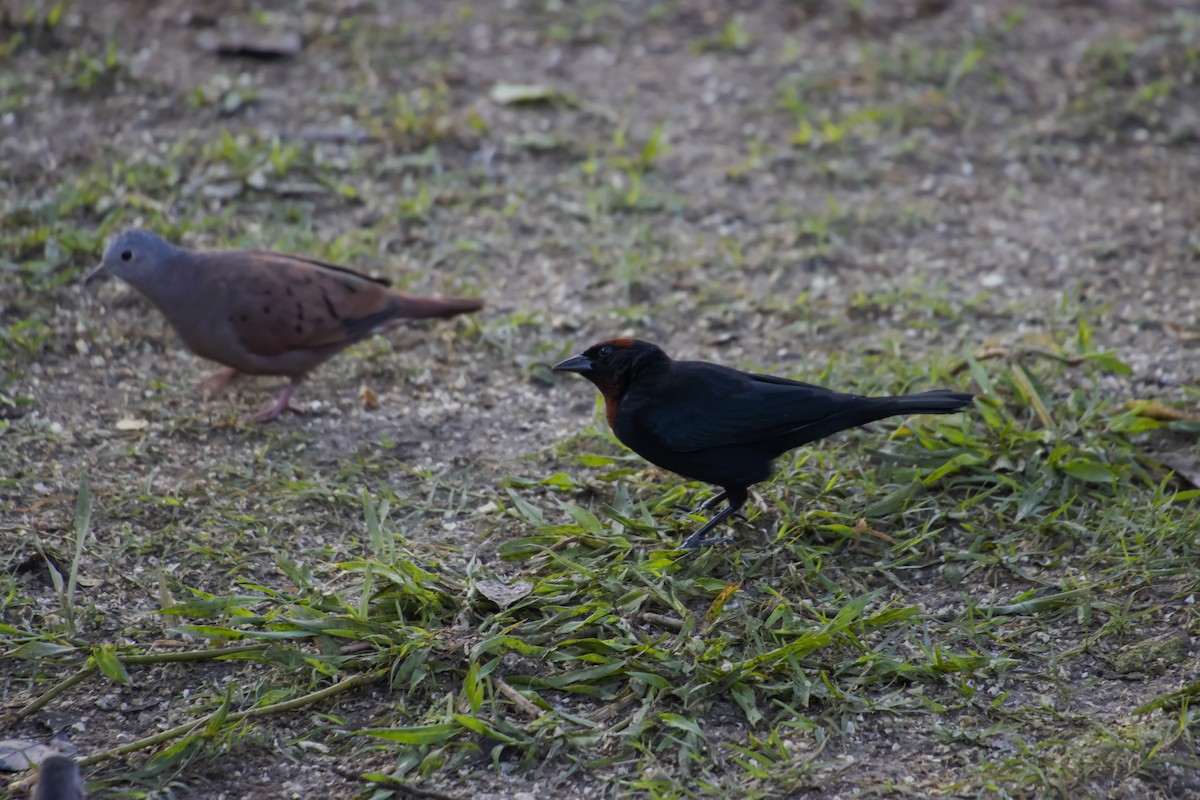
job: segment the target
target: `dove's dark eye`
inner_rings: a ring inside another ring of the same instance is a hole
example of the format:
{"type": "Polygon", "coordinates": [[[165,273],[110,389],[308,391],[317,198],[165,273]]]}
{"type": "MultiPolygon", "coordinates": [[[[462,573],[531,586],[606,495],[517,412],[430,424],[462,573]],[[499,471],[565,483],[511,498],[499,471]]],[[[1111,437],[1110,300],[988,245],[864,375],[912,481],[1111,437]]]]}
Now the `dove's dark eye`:
{"type": "Polygon", "coordinates": [[[131,260],[133,256],[132,251],[128,250],[124,250],[120,255],[121,259],[127,262],[131,260]]]}
{"type": "Polygon", "coordinates": [[[605,345],[600,348],[599,353],[600,358],[607,358],[612,355],[613,351],[613,347],[609,345],[605,345]]]}

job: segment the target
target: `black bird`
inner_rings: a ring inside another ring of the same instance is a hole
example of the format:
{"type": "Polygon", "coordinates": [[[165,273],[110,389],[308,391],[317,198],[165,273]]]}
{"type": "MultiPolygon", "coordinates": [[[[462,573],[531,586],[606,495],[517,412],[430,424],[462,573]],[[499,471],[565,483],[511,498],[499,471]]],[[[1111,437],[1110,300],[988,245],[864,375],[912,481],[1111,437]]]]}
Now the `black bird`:
{"type": "Polygon", "coordinates": [[[33,791],[32,800],[85,800],[84,785],[78,764],[69,756],[53,755],[45,758],[40,764],[37,780],[33,791]]]}
{"type": "Polygon", "coordinates": [[[681,543],[684,549],[710,545],[719,540],[704,537],[741,508],[748,499],[748,487],[769,477],[773,460],[787,451],[841,431],[895,415],[919,413],[949,414],[970,404],[974,395],[944,390],[894,397],[868,397],[844,393],[784,378],[749,373],[706,362],[673,360],[655,344],[623,337],[602,342],[556,365],[553,370],[579,373],[593,383],[604,396],[607,421],[619,440],[650,462],[684,476],[720,486],[724,490],[701,506],[705,509],[727,499],[729,505],[681,543]]]}

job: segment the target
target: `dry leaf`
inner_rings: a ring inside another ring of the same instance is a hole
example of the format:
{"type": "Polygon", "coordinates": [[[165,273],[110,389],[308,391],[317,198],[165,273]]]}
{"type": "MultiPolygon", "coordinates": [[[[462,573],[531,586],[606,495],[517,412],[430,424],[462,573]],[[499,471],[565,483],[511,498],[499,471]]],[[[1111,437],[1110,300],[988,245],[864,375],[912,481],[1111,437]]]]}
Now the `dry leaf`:
{"type": "Polygon", "coordinates": [[[376,410],[380,408],[381,402],[379,394],[365,385],[360,387],[359,395],[365,410],[376,410]]]}
{"type": "Polygon", "coordinates": [[[496,580],[483,580],[476,582],[475,586],[480,594],[497,605],[500,609],[504,609],[530,594],[535,586],[531,583],[522,579],[512,584],[496,580]]]}
{"type": "Polygon", "coordinates": [[[1183,451],[1179,452],[1159,454],[1153,457],[1159,464],[1175,472],[1176,476],[1195,487],[1200,489],[1200,458],[1190,452],[1183,451]]]}
{"type": "Polygon", "coordinates": [[[220,32],[206,31],[197,35],[196,42],[201,49],[216,52],[222,55],[236,55],[263,58],[274,58],[294,55],[301,52],[303,44],[299,34],[292,32],[282,32],[278,33],[249,31],[234,31],[220,32]]]}
{"type": "Polygon", "coordinates": [[[116,422],[115,426],[117,430],[124,431],[139,431],[148,427],[149,423],[147,420],[131,418],[125,418],[116,422]]]}
{"type": "Polygon", "coordinates": [[[496,103],[500,105],[533,104],[550,102],[559,95],[554,89],[540,84],[513,84],[501,82],[493,85],[489,93],[490,98],[496,103]]]}
{"type": "Polygon", "coordinates": [[[855,528],[855,533],[859,536],[870,536],[881,540],[890,544],[895,544],[896,540],[889,535],[880,531],[874,529],[869,526],[865,518],[860,518],[856,521],[855,528]]]}
{"type": "Polygon", "coordinates": [[[297,131],[296,136],[305,141],[317,143],[361,143],[370,139],[370,134],[366,129],[358,126],[347,127],[342,125],[311,125],[302,127],[297,131]]]}
{"type": "Polygon", "coordinates": [[[1180,410],[1167,407],[1158,401],[1149,401],[1127,400],[1124,408],[1135,412],[1140,416],[1155,420],[1168,422],[1177,421],[1197,421],[1197,416],[1180,410]]]}
{"type": "Polygon", "coordinates": [[[982,361],[997,358],[1006,358],[1012,355],[1011,349],[1003,346],[992,346],[977,350],[974,354],[974,358],[978,361],[982,361]]]}
{"type": "Polygon", "coordinates": [[[716,619],[727,602],[740,588],[742,584],[740,581],[727,584],[717,596],[713,600],[705,616],[705,624],[710,623],[716,619]]]}
{"type": "Polygon", "coordinates": [[[0,740],[0,770],[14,772],[26,770],[40,763],[47,757],[61,754],[58,749],[34,741],[21,739],[0,740]]]}

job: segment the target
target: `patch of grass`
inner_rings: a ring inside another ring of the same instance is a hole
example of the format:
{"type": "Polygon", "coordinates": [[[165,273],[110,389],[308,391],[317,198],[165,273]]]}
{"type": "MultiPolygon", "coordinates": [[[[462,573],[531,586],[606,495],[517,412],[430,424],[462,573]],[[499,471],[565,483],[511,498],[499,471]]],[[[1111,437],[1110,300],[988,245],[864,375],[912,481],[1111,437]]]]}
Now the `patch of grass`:
{"type": "Polygon", "coordinates": [[[385,110],[385,119],[391,119],[385,126],[383,133],[391,137],[400,145],[409,149],[416,149],[441,140],[450,133],[453,123],[450,113],[449,92],[445,84],[437,84],[431,87],[424,87],[394,94],[389,109],[385,110]]]}
{"type": "Polygon", "coordinates": [[[115,41],[111,40],[106,43],[103,54],[93,55],[82,49],[69,50],[63,72],[59,77],[62,86],[67,90],[79,92],[112,92],[120,81],[129,79],[129,69],[127,59],[118,49],[115,41]]]}
{"type": "Polygon", "coordinates": [[[51,3],[42,2],[26,3],[23,8],[6,4],[0,10],[0,30],[11,33],[9,40],[0,47],[0,59],[7,58],[24,46],[35,47],[43,47],[52,43],[65,14],[70,10],[73,4],[70,0],[61,0],[51,3]]]}
{"type": "Polygon", "coordinates": [[[1181,12],[1146,29],[1119,35],[1094,43],[1084,52],[1080,65],[1083,82],[1079,91],[1073,93],[1069,106],[1071,128],[1087,135],[1110,137],[1137,131],[1167,133],[1171,141],[1184,142],[1194,139],[1196,134],[1185,115],[1190,99],[1190,87],[1200,66],[1200,52],[1196,40],[1199,15],[1181,12]]]}
{"type": "Polygon", "coordinates": [[[224,116],[231,116],[258,101],[259,93],[250,82],[247,76],[241,76],[235,81],[224,73],[215,73],[203,84],[196,87],[188,101],[197,107],[217,109],[224,116]]]}
{"type": "Polygon", "coordinates": [[[603,153],[597,153],[583,162],[580,168],[589,185],[597,189],[590,204],[594,212],[600,214],[615,211],[656,211],[676,205],[678,200],[663,192],[650,192],[645,190],[647,179],[656,169],[658,162],[672,151],[665,123],[655,126],[645,140],[639,145],[630,141],[626,127],[619,127],[614,131],[611,144],[603,153]]]}
{"type": "MultiPolygon", "coordinates": [[[[959,100],[965,92],[975,90],[980,83],[1003,84],[1003,69],[998,63],[1006,42],[1021,25],[1025,14],[1018,9],[1000,19],[997,23],[972,34],[958,47],[932,47],[899,36],[883,45],[863,45],[855,76],[809,71],[780,83],[778,107],[794,116],[796,127],[789,140],[793,146],[816,150],[872,143],[885,131],[905,132],[919,128],[956,128],[968,120],[967,106],[959,100]]],[[[866,4],[847,5],[854,14],[867,18],[866,4]]]]}
{"type": "Polygon", "coordinates": [[[745,28],[744,20],[735,15],[727,21],[719,33],[701,39],[693,48],[698,52],[705,52],[712,51],[730,54],[744,53],[750,49],[753,44],[753,39],[750,33],[745,28]]]}
{"type": "MultiPolygon", "coordinates": [[[[298,534],[288,523],[260,523],[313,505],[351,521],[352,536],[324,558],[291,554],[276,561],[289,584],[237,576],[238,592],[208,592],[168,578],[175,601],[160,610],[174,634],[210,643],[203,652],[259,664],[253,683],[208,695],[174,737],[178,749],[277,709],[299,708],[366,681],[386,681],[396,705],[362,726],[332,716],[322,738],[390,751],[397,780],[418,781],[484,760],[536,771],[549,760],[613,774],[630,793],[719,795],[738,783],[801,792],[835,767],[819,757],[829,741],[848,741],[857,718],[921,719],[979,743],[978,781],[958,790],[1017,791],[1133,776],[1162,763],[1192,718],[1118,730],[1087,724],[1070,744],[1037,741],[1044,700],[1023,699],[1054,687],[1020,667],[1051,662],[1067,670],[1103,639],[1130,640],[1118,601],[1125,586],[1176,591],[1198,553],[1194,524],[1200,492],[1174,489],[1139,455],[1131,440],[1163,426],[1085,389],[1051,390],[1068,371],[1124,368],[1111,354],[1091,350],[1090,330],[1082,324],[1054,350],[963,361],[942,371],[968,377],[981,395],[972,413],[906,420],[888,436],[860,430],[786,457],[737,532],[738,546],[683,553],[674,546],[701,519],[681,509],[710,491],[657,472],[618,447],[600,419],[561,451],[574,466],[547,478],[512,478],[504,490],[462,493],[427,471],[413,477],[430,491],[424,499],[377,487],[353,496],[387,465],[366,460],[315,480],[263,455],[262,474],[225,475],[223,499],[184,522],[193,554],[231,564],[253,542],[298,534]],[[485,500],[502,562],[457,565],[409,544],[396,513],[411,508],[414,522],[444,513],[469,515],[485,500]],[[1089,618],[1098,638],[1071,654],[1031,648],[1012,626],[1034,626],[1055,643],[1059,620],[1089,618]],[[1001,734],[1019,743],[1017,755],[996,759],[988,742],[1001,734]],[[513,589],[512,600],[493,602],[487,580],[513,589]],[[267,496],[274,512],[236,499],[267,496]]],[[[126,629],[124,644],[82,651],[69,634],[56,640],[68,649],[39,656],[64,666],[93,663],[107,679],[139,681],[154,628],[126,629]]],[[[924,387],[928,370],[895,354],[873,366],[882,392],[924,387]]],[[[35,617],[9,629],[12,643],[41,641],[35,617]]],[[[150,498],[131,496],[129,509],[140,514],[150,498]]]]}

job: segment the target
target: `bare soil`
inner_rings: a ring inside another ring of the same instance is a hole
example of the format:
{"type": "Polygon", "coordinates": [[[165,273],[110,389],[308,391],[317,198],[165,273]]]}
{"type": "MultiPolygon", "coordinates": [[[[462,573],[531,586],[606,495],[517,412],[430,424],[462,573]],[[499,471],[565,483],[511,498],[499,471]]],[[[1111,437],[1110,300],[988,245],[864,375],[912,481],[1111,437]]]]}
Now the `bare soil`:
{"type": "MultiPolygon", "coordinates": [[[[912,359],[1026,342],[1053,321],[1090,309],[1097,343],[1116,350],[1134,374],[1101,379],[1111,396],[1196,403],[1184,387],[1200,385],[1199,92],[1176,40],[1185,3],[1108,0],[1098,3],[869,2],[862,18],[846,2],[440,2],[76,2],[54,29],[38,36],[9,19],[28,39],[0,62],[10,99],[0,114],[1,226],[62,211],[62,191],[83,176],[103,190],[71,207],[71,224],[93,231],[121,208],[123,224],[171,219],[189,247],[257,246],[284,249],[340,237],[364,244],[346,260],[423,293],[481,293],[489,303],[479,320],[417,325],[359,346],[312,374],[287,414],[263,429],[238,420],[280,388],[272,379],[241,380],[225,398],[203,401],[193,388],[214,367],[187,353],[148,303],[116,281],[86,290],[73,276],[91,264],[77,251],[55,269],[72,278],[31,291],[0,263],[0,326],[39,321],[45,336],[5,364],[5,397],[25,397],[0,432],[0,562],[49,614],[55,599],[32,540],[69,558],[79,475],[87,474],[96,505],[81,574],[87,639],[104,643],[152,619],[164,580],[221,594],[239,581],[282,585],[276,554],[341,553],[362,509],[314,489],[301,503],[254,494],[257,479],[283,470],[312,486],[335,480],[361,491],[384,485],[415,500],[396,514],[408,539],[451,560],[494,559],[508,521],[481,512],[505,476],[571,468],[555,449],[593,417],[591,387],[549,380],[546,366],[596,340],[633,333],[679,356],[803,373],[898,342],[912,359]],[[194,156],[227,134],[310,146],[355,193],[241,190],[227,199],[217,158],[194,156]],[[902,107],[902,117],[851,129],[842,143],[806,143],[784,100],[789,83],[802,85],[806,103],[839,111],[902,107]],[[302,33],[302,53],[270,60],[225,56],[199,48],[197,34],[262,25],[302,33]],[[641,194],[630,202],[632,169],[585,169],[594,154],[637,153],[661,124],[671,148],[645,169],[641,194]],[[120,74],[84,89],[70,84],[81,51],[101,58],[110,41],[123,60],[120,74]],[[985,60],[947,88],[965,43],[1021,11],[1023,19],[989,46],[985,60]],[[133,163],[180,170],[162,194],[146,196],[105,165],[133,163]],[[551,103],[500,105],[488,96],[496,82],[544,85],[563,94],[551,103]],[[228,517],[234,507],[272,527],[245,534],[228,517]],[[1169,77],[1167,97],[1136,102],[1138,89],[1169,77]],[[312,142],[328,129],[361,131],[363,141],[312,142]],[[1112,42],[1131,43],[1122,63],[1096,54],[1112,42]],[[432,98],[403,125],[399,96],[420,107],[420,89],[432,98]],[[360,386],[381,394],[379,409],[364,408],[360,386]],[[226,108],[228,83],[250,98],[226,108]],[[735,18],[745,43],[721,37],[735,18]],[[419,186],[434,192],[414,213],[419,186]],[[921,61],[945,51],[950,67],[921,61]],[[432,146],[434,167],[414,165],[432,146]],[[443,514],[421,510],[435,494],[443,514]]],[[[350,797],[363,790],[357,775],[388,763],[386,755],[302,746],[325,708],[272,718],[221,759],[199,758],[175,777],[178,797],[350,797]]],[[[809,797],[953,796],[974,763],[971,740],[928,731],[924,716],[872,721],[822,754],[829,766],[809,797]]],[[[254,676],[218,667],[154,666],[128,687],[97,681],[4,733],[37,738],[63,727],[83,755],[178,722],[188,710],[181,693],[254,676]]],[[[1046,714],[1047,742],[1185,683],[1197,664],[1192,653],[1170,673],[1127,680],[1096,659],[1094,691],[1046,714]]],[[[439,789],[456,797],[580,796],[617,791],[598,773],[551,787],[545,775],[490,770],[485,762],[460,781],[444,778],[439,789]]],[[[1176,797],[1200,794],[1196,767],[1182,754],[1179,769],[1085,788],[1099,797],[1176,797]]],[[[13,711],[45,690],[27,663],[6,662],[0,704],[13,711]]],[[[382,686],[337,701],[346,728],[369,725],[391,701],[382,686]]],[[[156,787],[158,778],[113,763],[93,775],[156,787]]],[[[1147,625],[1150,632],[1195,630],[1191,607],[1147,625]]],[[[1072,673],[1030,680],[1049,693],[1088,672],[1075,660],[1072,673]]],[[[43,257],[33,246],[0,257],[18,264],[43,257]]],[[[708,729],[743,736],[735,713],[708,729]]],[[[926,608],[957,607],[955,594],[932,594],[926,608]]]]}

